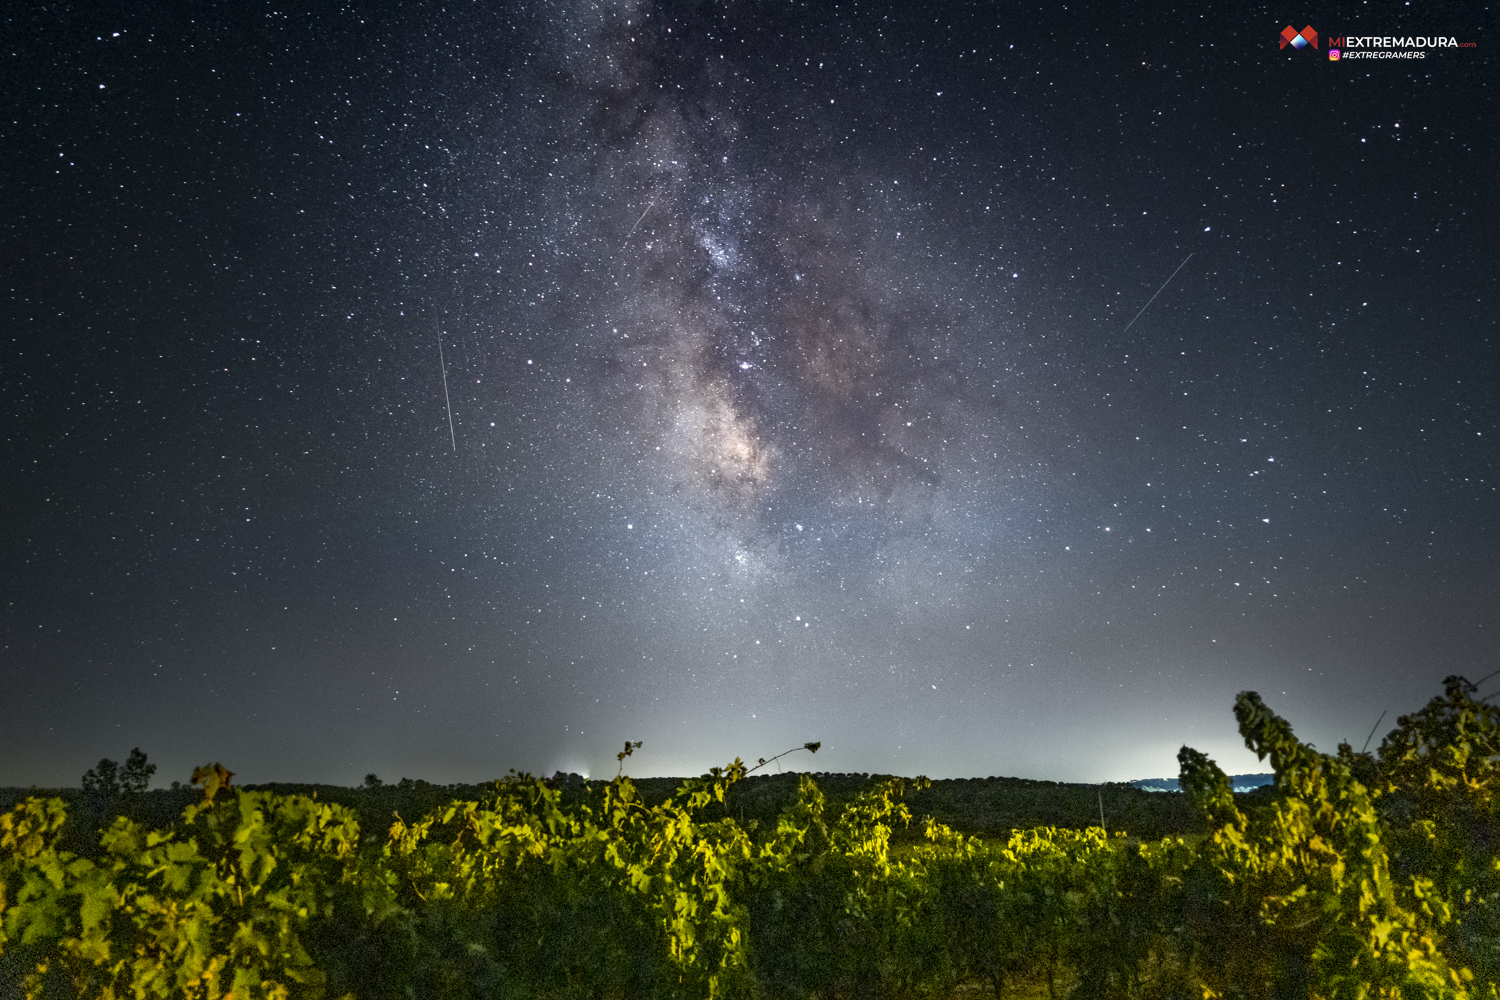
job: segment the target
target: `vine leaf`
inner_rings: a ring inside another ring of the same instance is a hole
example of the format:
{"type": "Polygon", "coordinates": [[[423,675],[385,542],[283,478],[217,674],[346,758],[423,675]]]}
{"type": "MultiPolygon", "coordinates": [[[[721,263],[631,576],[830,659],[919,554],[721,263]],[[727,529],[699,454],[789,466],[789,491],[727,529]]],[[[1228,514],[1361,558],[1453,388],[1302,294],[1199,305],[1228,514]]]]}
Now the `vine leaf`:
{"type": "Polygon", "coordinates": [[[234,773],[224,768],[216,761],[214,764],[195,768],[191,777],[191,784],[202,784],[206,800],[211,802],[219,790],[229,788],[234,773]]]}
{"type": "Polygon", "coordinates": [[[622,751],[616,755],[620,766],[617,770],[617,778],[623,773],[623,763],[626,758],[632,755],[634,751],[643,745],[642,741],[631,741],[626,740],[622,751]]]}

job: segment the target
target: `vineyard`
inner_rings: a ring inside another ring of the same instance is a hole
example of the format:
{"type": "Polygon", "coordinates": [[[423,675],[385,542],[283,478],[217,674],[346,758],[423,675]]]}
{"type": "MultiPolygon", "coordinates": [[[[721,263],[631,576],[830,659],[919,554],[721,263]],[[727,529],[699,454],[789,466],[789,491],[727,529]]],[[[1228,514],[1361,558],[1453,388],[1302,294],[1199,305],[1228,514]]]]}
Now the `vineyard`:
{"type": "Polygon", "coordinates": [[[651,797],[627,776],[574,789],[516,774],[479,796],[371,825],[352,807],[306,795],[239,788],[218,764],[196,771],[192,799],[173,823],[150,823],[122,807],[104,828],[81,833],[62,797],[28,797],[0,816],[0,997],[617,998],[847,998],[980,996],[1069,998],[1500,998],[1500,713],[1457,676],[1423,710],[1403,717],[1374,753],[1318,753],[1251,692],[1234,704],[1241,735],[1277,775],[1269,794],[1235,795],[1215,762],[1184,746],[1180,778],[1197,830],[1148,838],[1115,830],[1038,826],[978,837],[912,812],[925,780],[882,779],[835,800],[806,774],[772,815],[745,802],[746,768],[739,761],[651,797]]]}

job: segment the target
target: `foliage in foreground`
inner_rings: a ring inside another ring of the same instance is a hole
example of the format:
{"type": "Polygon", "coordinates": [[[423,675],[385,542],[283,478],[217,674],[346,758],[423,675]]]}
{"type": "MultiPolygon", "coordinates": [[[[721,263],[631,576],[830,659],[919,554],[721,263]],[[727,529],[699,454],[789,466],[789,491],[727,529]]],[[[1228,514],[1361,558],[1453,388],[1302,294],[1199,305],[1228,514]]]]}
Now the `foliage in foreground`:
{"type": "Polygon", "coordinates": [[[1235,702],[1241,735],[1276,771],[1275,794],[1255,808],[1236,801],[1220,768],[1190,747],[1180,753],[1182,785],[1212,832],[1200,842],[1176,837],[1141,843],[1101,830],[1024,829],[1004,840],[967,837],[929,819],[919,847],[892,849],[892,831],[911,822],[904,795],[923,781],[885,780],[834,810],[808,775],[773,824],[738,822],[725,797],[746,772],[740,761],[684,783],[667,801],[646,805],[629,778],[618,777],[580,804],[564,804],[560,790],[521,774],[497,783],[486,800],[457,802],[379,833],[362,830],[352,810],[309,797],[235,788],[218,765],[194,773],[203,795],[171,830],[151,830],[122,815],[99,834],[98,850],[82,857],[62,845],[67,809],[60,799],[30,798],[0,817],[0,995],[106,997],[298,997],[817,998],[942,995],[975,984],[1000,997],[1019,988],[1075,998],[1390,997],[1500,1000],[1499,711],[1475,698],[1475,686],[1456,676],[1423,711],[1403,718],[1376,753],[1319,754],[1251,692],[1235,702]]]}

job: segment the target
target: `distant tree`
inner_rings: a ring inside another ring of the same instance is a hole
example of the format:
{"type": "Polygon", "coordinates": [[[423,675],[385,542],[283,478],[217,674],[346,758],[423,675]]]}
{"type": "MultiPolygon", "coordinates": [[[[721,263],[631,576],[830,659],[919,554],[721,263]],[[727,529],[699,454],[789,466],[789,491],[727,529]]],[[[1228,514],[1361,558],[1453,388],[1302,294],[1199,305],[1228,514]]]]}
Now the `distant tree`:
{"type": "Polygon", "coordinates": [[[118,762],[107,758],[101,759],[96,766],[82,776],[82,787],[85,792],[106,797],[115,797],[125,793],[139,793],[148,789],[151,777],[157,769],[156,765],[147,763],[147,755],[136,746],[131,752],[123,769],[118,762]]]}
{"type": "Polygon", "coordinates": [[[137,747],[132,749],[121,775],[121,786],[126,793],[138,793],[146,791],[149,787],[152,775],[157,771],[157,765],[147,763],[147,755],[137,747]]]}
{"type": "Polygon", "coordinates": [[[368,789],[372,789],[380,787],[385,783],[374,773],[368,773],[364,779],[364,787],[368,789]]]}
{"type": "Polygon", "coordinates": [[[98,795],[109,796],[119,795],[120,790],[119,763],[113,760],[106,758],[100,760],[96,766],[85,773],[82,778],[82,787],[85,792],[98,795]]]}

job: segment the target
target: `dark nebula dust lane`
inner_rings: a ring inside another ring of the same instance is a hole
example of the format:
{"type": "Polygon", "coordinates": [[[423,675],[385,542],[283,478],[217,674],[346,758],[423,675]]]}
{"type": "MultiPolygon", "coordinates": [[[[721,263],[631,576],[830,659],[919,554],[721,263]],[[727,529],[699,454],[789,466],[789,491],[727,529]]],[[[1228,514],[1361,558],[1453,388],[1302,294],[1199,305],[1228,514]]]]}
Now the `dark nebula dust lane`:
{"type": "Polygon", "coordinates": [[[169,780],[216,758],[251,781],[482,780],[515,769],[608,773],[621,740],[640,739],[639,774],[683,774],[821,739],[818,765],[830,770],[1111,780],[1171,774],[1183,742],[1251,772],[1229,710],[1236,691],[1254,689],[1321,747],[1365,731],[1382,710],[1410,711],[1452,673],[1489,674],[1500,624],[1497,428],[1495,105],[1484,21],[1404,9],[1326,11],[1322,35],[1440,32],[1480,43],[1398,62],[1343,61],[1276,45],[1282,15],[1210,12],[1185,25],[1053,8],[1001,19],[990,6],[559,5],[166,9],[38,8],[10,18],[0,234],[4,303],[0,784],[73,784],[93,761],[143,747],[169,780]]]}

